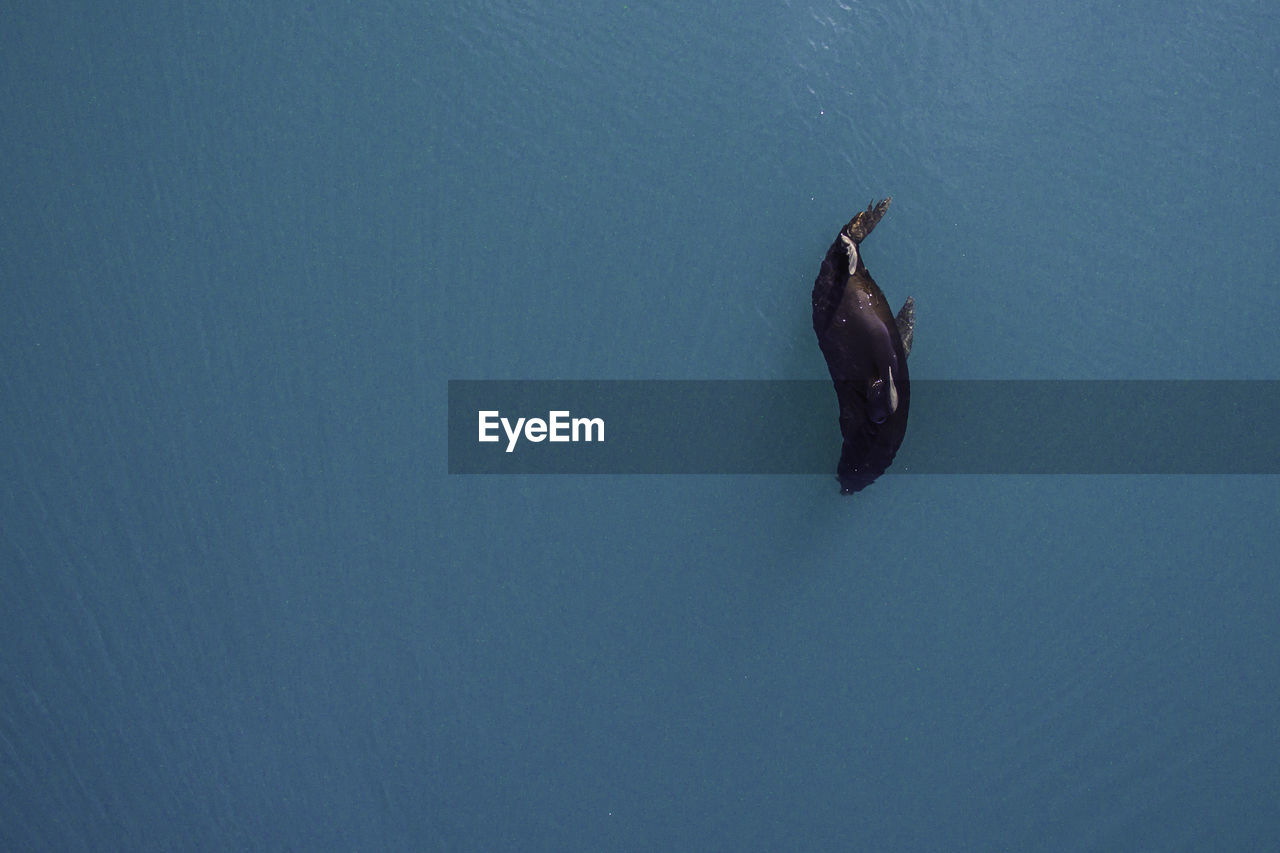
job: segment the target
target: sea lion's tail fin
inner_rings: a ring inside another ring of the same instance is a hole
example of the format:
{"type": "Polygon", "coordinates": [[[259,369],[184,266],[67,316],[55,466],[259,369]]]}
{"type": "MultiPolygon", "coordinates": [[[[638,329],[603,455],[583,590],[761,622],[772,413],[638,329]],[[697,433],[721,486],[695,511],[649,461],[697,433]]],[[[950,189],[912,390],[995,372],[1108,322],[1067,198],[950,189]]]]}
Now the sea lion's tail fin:
{"type": "Polygon", "coordinates": [[[891,198],[887,197],[879,202],[872,201],[864,211],[860,211],[840,232],[856,245],[868,236],[883,216],[891,202],[891,198]]]}

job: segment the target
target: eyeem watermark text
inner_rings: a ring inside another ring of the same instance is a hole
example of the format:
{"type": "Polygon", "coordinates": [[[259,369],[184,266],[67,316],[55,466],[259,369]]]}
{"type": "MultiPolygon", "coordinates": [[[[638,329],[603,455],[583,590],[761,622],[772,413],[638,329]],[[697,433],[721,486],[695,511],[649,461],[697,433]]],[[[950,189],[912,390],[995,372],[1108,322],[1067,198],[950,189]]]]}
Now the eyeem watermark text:
{"type": "Polygon", "coordinates": [[[482,443],[492,443],[500,441],[499,428],[505,433],[507,440],[506,452],[512,453],[521,436],[528,441],[536,443],[546,440],[553,442],[604,442],[604,422],[602,418],[572,417],[568,410],[554,410],[549,412],[547,419],[537,418],[517,418],[514,423],[509,418],[501,417],[499,410],[479,410],[478,415],[478,441],[482,443]]]}

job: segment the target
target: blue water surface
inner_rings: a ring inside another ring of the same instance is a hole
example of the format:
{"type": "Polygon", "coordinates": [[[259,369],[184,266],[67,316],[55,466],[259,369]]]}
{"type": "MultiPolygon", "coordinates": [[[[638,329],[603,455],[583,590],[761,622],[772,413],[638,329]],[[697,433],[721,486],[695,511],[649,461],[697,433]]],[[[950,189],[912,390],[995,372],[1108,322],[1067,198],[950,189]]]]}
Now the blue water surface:
{"type": "MultiPolygon", "coordinates": [[[[1278,477],[887,477],[850,499],[827,477],[449,477],[445,447],[447,379],[821,378],[827,374],[809,326],[809,287],[836,229],[874,196],[896,199],[863,254],[892,302],[917,299],[916,378],[1280,379],[1280,12],[1265,2],[902,2],[322,3],[7,4],[0,34],[0,674],[0,848],[16,850],[1272,850],[1280,833],[1280,582],[1278,477]]],[[[1205,441],[1228,413],[1204,411],[1205,441]]]]}

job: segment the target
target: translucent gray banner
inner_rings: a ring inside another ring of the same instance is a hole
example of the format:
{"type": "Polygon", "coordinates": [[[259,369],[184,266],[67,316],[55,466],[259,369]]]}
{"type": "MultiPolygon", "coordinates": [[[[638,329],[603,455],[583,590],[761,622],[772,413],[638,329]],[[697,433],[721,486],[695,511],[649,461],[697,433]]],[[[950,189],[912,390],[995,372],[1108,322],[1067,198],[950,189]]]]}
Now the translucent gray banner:
{"type": "MultiPolygon", "coordinates": [[[[841,448],[835,394],[829,381],[457,381],[449,381],[449,473],[454,474],[832,474],[841,448]]],[[[913,380],[907,436],[888,474],[1280,474],[1280,381],[985,381],[913,380]]]]}

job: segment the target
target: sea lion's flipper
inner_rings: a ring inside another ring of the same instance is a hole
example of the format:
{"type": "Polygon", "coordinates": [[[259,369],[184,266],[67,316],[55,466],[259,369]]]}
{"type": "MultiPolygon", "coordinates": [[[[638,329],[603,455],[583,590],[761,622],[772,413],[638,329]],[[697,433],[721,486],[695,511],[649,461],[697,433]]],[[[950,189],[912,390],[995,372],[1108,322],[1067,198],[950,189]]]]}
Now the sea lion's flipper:
{"type": "Polygon", "coordinates": [[[915,318],[913,298],[908,297],[895,319],[896,326],[903,344],[904,354],[908,356],[912,347],[915,318]]]}
{"type": "Polygon", "coordinates": [[[872,201],[864,211],[860,211],[841,231],[841,235],[851,241],[856,245],[868,236],[883,216],[891,202],[892,198],[888,197],[878,202],[872,201]]]}

